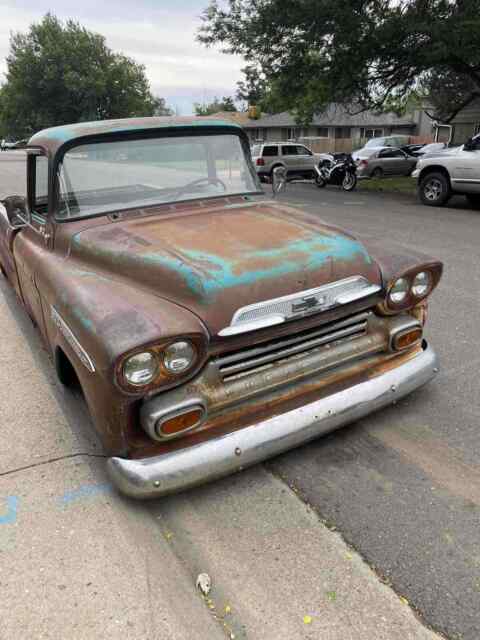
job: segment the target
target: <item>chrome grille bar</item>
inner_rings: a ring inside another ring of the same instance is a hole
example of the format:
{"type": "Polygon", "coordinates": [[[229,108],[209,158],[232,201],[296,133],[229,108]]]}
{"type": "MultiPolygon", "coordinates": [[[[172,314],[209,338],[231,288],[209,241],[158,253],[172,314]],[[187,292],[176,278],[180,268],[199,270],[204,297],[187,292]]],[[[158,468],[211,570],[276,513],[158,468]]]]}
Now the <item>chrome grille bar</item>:
{"type": "Polygon", "coordinates": [[[224,381],[244,372],[249,372],[297,355],[335,342],[350,340],[366,334],[367,328],[367,323],[370,312],[355,315],[343,320],[293,336],[289,336],[252,348],[243,350],[218,358],[215,363],[224,381]]]}

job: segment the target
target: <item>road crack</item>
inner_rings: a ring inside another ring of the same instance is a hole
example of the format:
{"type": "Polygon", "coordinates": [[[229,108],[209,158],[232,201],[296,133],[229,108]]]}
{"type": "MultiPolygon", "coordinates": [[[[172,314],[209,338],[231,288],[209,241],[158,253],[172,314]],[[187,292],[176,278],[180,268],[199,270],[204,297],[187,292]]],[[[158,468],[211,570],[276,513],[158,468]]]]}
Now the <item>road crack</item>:
{"type": "Polygon", "coordinates": [[[1,472],[0,473],[0,477],[11,475],[19,472],[39,467],[48,465],[60,461],[80,457],[102,458],[104,459],[109,457],[104,454],[100,454],[86,453],[80,452],[52,458],[20,467],[1,472]]]}

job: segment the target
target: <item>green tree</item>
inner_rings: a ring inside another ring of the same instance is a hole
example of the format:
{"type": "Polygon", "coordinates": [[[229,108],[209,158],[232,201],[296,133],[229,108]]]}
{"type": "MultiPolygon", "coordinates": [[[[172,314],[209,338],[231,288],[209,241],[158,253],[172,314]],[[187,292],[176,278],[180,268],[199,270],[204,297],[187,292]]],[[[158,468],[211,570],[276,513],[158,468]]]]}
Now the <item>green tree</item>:
{"type": "Polygon", "coordinates": [[[284,106],[297,112],[299,122],[311,120],[313,113],[332,101],[353,104],[357,110],[367,109],[382,110],[388,105],[406,103],[410,94],[432,86],[432,79],[446,78],[454,81],[460,88],[457,98],[450,92],[447,109],[442,107],[444,120],[451,118],[457,110],[480,96],[480,0],[296,0],[290,3],[282,0],[228,0],[221,5],[213,0],[203,14],[203,23],[198,39],[206,45],[220,45],[224,51],[244,56],[248,63],[260,70],[267,82],[281,96],[284,106]]]}
{"type": "Polygon", "coordinates": [[[234,102],[233,98],[228,96],[221,99],[215,97],[211,103],[195,103],[194,107],[196,115],[201,116],[207,116],[221,111],[238,112],[234,102]]]}
{"type": "Polygon", "coordinates": [[[153,100],[153,115],[158,116],[170,116],[174,115],[174,110],[166,104],[165,98],[159,97],[155,97],[153,100]]]}
{"type": "Polygon", "coordinates": [[[0,116],[3,122],[3,128],[15,137],[24,137],[42,128],[68,123],[101,119],[153,115],[159,101],[152,96],[144,67],[124,55],[115,53],[107,47],[104,37],[89,31],[73,20],[63,23],[53,15],[47,14],[40,23],[32,24],[27,33],[12,34],[7,62],[6,82],[1,90],[0,116]]]}

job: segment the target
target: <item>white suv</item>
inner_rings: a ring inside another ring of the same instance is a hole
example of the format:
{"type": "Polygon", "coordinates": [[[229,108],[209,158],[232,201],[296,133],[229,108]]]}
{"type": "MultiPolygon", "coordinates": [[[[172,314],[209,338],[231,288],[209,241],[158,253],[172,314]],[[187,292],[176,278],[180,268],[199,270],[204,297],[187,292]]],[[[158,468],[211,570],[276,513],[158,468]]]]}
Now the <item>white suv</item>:
{"type": "Polygon", "coordinates": [[[464,194],[472,206],[480,208],[480,134],[477,134],[460,147],[454,150],[448,150],[423,159],[419,159],[415,171],[411,174],[413,178],[417,179],[419,196],[423,204],[430,206],[441,206],[447,203],[451,196],[455,194],[464,194]]]}
{"type": "Polygon", "coordinates": [[[316,174],[314,167],[319,165],[324,161],[334,158],[328,154],[316,154],[302,144],[287,142],[270,142],[272,143],[255,144],[252,148],[252,159],[256,170],[261,180],[271,179],[273,170],[277,167],[284,167],[287,173],[287,179],[298,178],[306,178],[310,179],[315,178],[316,174]]]}

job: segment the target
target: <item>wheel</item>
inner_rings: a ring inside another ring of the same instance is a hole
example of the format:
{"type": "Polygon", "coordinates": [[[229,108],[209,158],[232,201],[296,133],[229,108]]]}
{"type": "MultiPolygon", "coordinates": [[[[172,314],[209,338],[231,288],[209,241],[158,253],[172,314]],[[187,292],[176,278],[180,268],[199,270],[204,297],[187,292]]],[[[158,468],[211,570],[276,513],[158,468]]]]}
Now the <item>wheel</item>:
{"type": "Polygon", "coordinates": [[[428,206],[442,206],[448,202],[452,194],[449,178],[445,174],[438,172],[432,172],[426,174],[422,179],[419,186],[419,196],[422,203],[428,206]]]}
{"type": "Polygon", "coordinates": [[[467,194],[466,197],[468,202],[471,207],[476,209],[480,209],[480,194],[467,194]]]}
{"type": "Polygon", "coordinates": [[[315,183],[318,188],[325,188],[327,183],[324,179],[317,174],[316,173],[315,179],[315,183]]]}
{"type": "Polygon", "coordinates": [[[375,178],[382,178],[384,174],[383,169],[380,167],[376,167],[373,171],[372,173],[372,177],[375,178]]]}
{"type": "Polygon", "coordinates": [[[351,191],[355,189],[357,182],[357,178],[355,174],[347,171],[344,178],[342,183],[342,187],[344,191],[351,191]]]}

